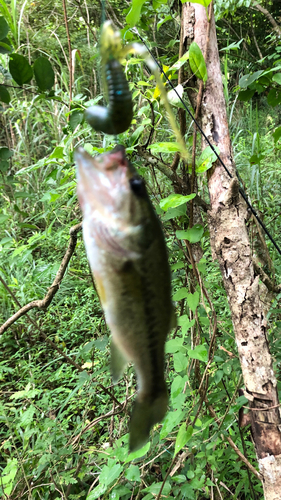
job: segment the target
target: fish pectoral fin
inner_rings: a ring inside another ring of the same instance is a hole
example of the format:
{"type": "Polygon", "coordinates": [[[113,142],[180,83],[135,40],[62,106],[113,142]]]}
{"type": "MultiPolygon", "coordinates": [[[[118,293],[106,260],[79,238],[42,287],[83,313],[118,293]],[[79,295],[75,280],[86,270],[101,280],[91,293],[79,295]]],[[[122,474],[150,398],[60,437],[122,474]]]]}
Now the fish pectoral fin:
{"type": "Polygon", "coordinates": [[[130,432],[129,447],[130,452],[135,451],[145,445],[149,438],[149,434],[152,427],[155,423],[161,422],[164,417],[167,410],[168,402],[168,396],[166,390],[164,390],[152,399],[150,396],[142,399],[142,400],[137,399],[134,406],[129,428],[130,432]]]}
{"type": "Polygon", "coordinates": [[[128,363],[128,361],[114,342],[112,338],[111,340],[111,347],[110,345],[111,353],[111,370],[113,381],[113,383],[117,383],[120,378],[122,375],[128,363]]]}
{"type": "Polygon", "coordinates": [[[141,257],[141,254],[134,241],[130,243],[130,238],[122,238],[116,229],[113,231],[103,223],[97,221],[91,230],[91,235],[97,243],[99,248],[104,250],[120,258],[125,259],[131,259],[135,260],[141,257]]]}

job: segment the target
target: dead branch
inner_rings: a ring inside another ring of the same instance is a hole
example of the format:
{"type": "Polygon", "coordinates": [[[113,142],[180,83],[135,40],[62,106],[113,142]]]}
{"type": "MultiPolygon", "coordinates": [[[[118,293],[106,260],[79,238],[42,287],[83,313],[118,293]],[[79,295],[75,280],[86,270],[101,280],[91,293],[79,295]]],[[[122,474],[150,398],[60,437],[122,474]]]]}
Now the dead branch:
{"type": "Polygon", "coordinates": [[[80,223],[70,229],[70,239],[68,247],[55,278],[46,295],[42,300],[36,300],[29,303],[22,307],[20,307],[19,303],[15,297],[11,290],[8,286],[0,276],[0,279],[2,283],[7,290],[12,296],[14,300],[20,308],[17,312],[6,321],[0,328],[0,335],[4,333],[12,324],[29,311],[34,308],[42,309],[46,309],[50,304],[58,290],[59,290],[60,284],[63,278],[68,265],[71,258],[75,249],[77,241],[77,234],[82,228],[82,223],[80,223]]]}

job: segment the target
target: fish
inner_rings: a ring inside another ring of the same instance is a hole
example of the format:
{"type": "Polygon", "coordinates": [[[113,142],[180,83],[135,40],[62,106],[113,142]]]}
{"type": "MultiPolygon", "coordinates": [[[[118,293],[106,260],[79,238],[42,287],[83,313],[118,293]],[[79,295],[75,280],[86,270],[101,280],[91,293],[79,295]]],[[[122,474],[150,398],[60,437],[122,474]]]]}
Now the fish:
{"type": "Polygon", "coordinates": [[[111,332],[111,370],[114,384],[118,381],[128,363],[133,363],[137,378],[137,394],[129,426],[129,451],[134,451],[142,447],[148,441],[151,428],[157,423],[163,421],[168,405],[168,394],[164,374],[164,347],[167,336],[174,323],[174,315],[171,297],[171,281],[167,250],[161,224],[148,195],[144,179],[138,175],[135,169],[128,160],[123,146],[119,145],[109,152],[93,157],[80,147],[75,150],[75,159],[77,166],[77,193],[83,216],[83,235],[87,256],[108,326],[111,332]]]}

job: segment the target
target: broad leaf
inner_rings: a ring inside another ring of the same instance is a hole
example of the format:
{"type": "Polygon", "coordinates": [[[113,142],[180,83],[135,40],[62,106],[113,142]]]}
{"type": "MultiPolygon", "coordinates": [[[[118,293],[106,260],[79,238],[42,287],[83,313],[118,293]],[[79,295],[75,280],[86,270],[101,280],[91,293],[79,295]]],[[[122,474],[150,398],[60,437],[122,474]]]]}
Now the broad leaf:
{"type": "Polygon", "coordinates": [[[24,56],[14,53],[10,55],[9,68],[12,77],[19,86],[30,82],[33,76],[33,71],[27,60],[24,56]]]}
{"type": "Polygon", "coordinates": [[[268,104],[274,107],[281,103],[281,91],[274,88],[270,90],[268,96],[267,95],[267,100],[268,104]]]}
{"type": "Polygon", "coordinates": [[[183,4],[189,1],[191,2],[189,3],[197,3],[204,6],[205,7],[206,7],[210,4],[212,0],[181,0],[182,5],[183,4]]]}
{"type": "Polygon", "coordinates": [[[13,150],[12,152],[9,148],[5,147],[1,147],[3,148],[0,148],[0,159],[2,160],[6,160],[12,157],[13,155],[13,150]]]}
{"type": "Polygon", "coordinates": [[[125,461],[125,463],[131,462],[131,461],[144,456],[149,450],[150,448],[150,442],[147,443],[147,444],[142,447],[142,448],[131,453],[130,453],[125,461]]]}
{"type": "Polygon", "coordinates": [[[249,101],[253,96],[255,94],[255,90],[253,90],[247,89],[247,90],[239,92],[238,99],[239,100],[243,102],[249,101]]]}
{"type": "Polygon", "coordinates": [[[12,48],[8,39],[6,38],[5,38],[0,41],[0,54],[7,54],[12,52],[12,48]]]}
{"type": "Polygon", "coordinates": [[[187,289],[185,288],[181,288],[173,295],[172,299],[173,301],[177,301],[182,300],[182,299],[187,297],[189,293],[187,289]]]}
{"type": "Polygon", "coordinates": [[[192,193],[194,194],[186,195],[186,196],[178,194],[172,194],[167,197],[162,199],[159,204],[162,210],[166,211],[170,208],[174,208],[186,203],[193,199],[196,195],[196,194],[192,193]]]}
{"type": "Polygon", "coordinates": [[[3,103],[9,104],[9,103],[11,99],[10,95],[7,89],[2,85],[0,85],[0,101],[5,102],[3,103]]]}
{"type": "Polygon", "coordinates": [[[187,355],[181,352],[177,352],[173,354],[174,366],[175,371],[180,373],[185,370],[186,370],[189,360],[187,355]]]}
{"type": "MultiPolygon", "coordinates": [[[[142,492],[148,492],[154,495],[155,496],[159,494],[161,488],[163,483],[161,482],[154,482],[148,487],[143,489],[142,492]]],[[[166,481],[163,488],[162,492],[163,496],[164,497],[168,495],[171,489],[171,485],[170,485],[169,481],[166,481]]]]}
{"type": "MultiPolygon", "coordinates": [[[[217,159],[216,155],[213,151],[210,146],[207,146],[201,154],[199,158],[198,159],[196,167],[196,174],[203,173],[212,167],[212,165],[217,159]]],[[[216,145],[215,148],[218,155],[220,153],[219,149],[216,145]]]]}
{"type": "Polygon", "coordinates": [[[139,20],[141,13],[142,6],[146,0],[132,0],[132,5],[130,10],[126,17],[126,21],[127,23],[131,28],[135,26],[139,20]]]}
{"type": "Polygon", "coordinates": [[[188,356],[193,359],[196,359],[203,362],[207,362],[208,360],[208,352],[205,346],[203,345],[197,345],[192,351],[191,348],[188,352],[188,356]]]}
{"type": "Polygon", "coordinates": [[[193,427],[189,425],[187,429],[185,421],[181,426],[179,430],[176,438],[176,442],[175,447],[174,456],[183,448],[190,439],[192,437],[193,431],[193,427]]]}
{"type": "Polygon", "coordinates": [[[189,293],[187,296],[187,301],[188,305],[191,310],[191,311],[195,312],[197,307],[199,303],[199,297],[200,299],[199,292],[195,291],[194,293],[189,293]]]}
{"type": "Polygon", "coordinates": [[[281,85],[281,73],[278,73],[274,75],[272,79],[272,80],[280,85],[281,85]]]}
{"type": "Polygon", "coordinates": [[[10,493],[12,492],[14,480],[17,472],[18,466],[18,462],[16,458],[12,458],[14,459],[8,459],[6,467],[1,471],[1,485],[3,488],[5,497],[5,499],[7,495],[9,497],[10,493]]]}
{"type": "Polygon", "coordinates": [[[160,153],[158,152],[165,153],[173,153],[181,151],[182,150],[181,145],[175,142],[159,142],[161,143],[156,143],[150,146],[151,152],[154,153],[160,153]]]}
{"type": "Polygon", "coordinates": [[[0,40],[3,40],[7,35],[9,31],[9,27],[4,17],[2,16],[0,16],[0,40]]]}
{"type": "Polygon", "coordinates": [[[77,110],[77,109],[73,111],[70,116],[69,123],[71,130],[74,131],[79,124],[81,124],[84,118],[84,114],[81,110],[77,110]]]}
{"type": "Polygon", "coordinates": [[[200,48],[197,44],[196,42],[192,42],[189,49],[189,59],[190,67],[195,76],[205,82],[207,81],[207,70],[204,58],[200,48]]]}
{"type": "Polygon", "coordinates": [[[123,468],[120,464],[116,463],[115,464],[104,466],[101,473],[100,474],[99,479],[100,483],[105,485],[108,486],[115,480],[116,480],[120,473],[123,468]]]}
{"type": "Polygon", "coordinates": [[[135,481],[140,482],[141,480],[140,475],[140,471],[138,466],[136,465],[132,465],[126,470],[125,475],[125,476],[127,480],[135,482],[135,481]]]}
{"type": "Polygon", "coordinates": [[[260,71],[257,71],[252,74],[247,74],[240,78],[239,83],[239,84],[241,88],[246,88],[250,86],[253,82],[259,78],[259,77],[263,72],[263,70],[258,70],[260,71]]]}
{"type": "Polygon", "coordinates": [[[86,500],[95,500],[102,496],[106,491],[107,490],[107,486],[103,484],[100,484],[91,491],[89,495],[87,495],[86,500]]]}
{"type": "Polygon", "coordinates": [[[281,136],[281,126],[280,126],[278,127],[277,127],[272,135],[273,135],[274,140],[275,144],[277,143],[281,136]]]}
{"type": "Polygon", "coordinates": [[[187,240],[191,243],[196,243],[200,241],[204,232],[204,228],[199,224],[197,224],[193,226],[193,227],[186,230],[178,230],[176,231],[176,235],[178,239],[183,239],[187,240]]]}
{"type": "Polygon", "coordinates": [[[33,66],[36,82],[40,90],[43,91],[50,90],[54,84],[54,72],[51,64],[47,58],[45,57],[40,57],[35,60],[35,62],[33,66]]]}

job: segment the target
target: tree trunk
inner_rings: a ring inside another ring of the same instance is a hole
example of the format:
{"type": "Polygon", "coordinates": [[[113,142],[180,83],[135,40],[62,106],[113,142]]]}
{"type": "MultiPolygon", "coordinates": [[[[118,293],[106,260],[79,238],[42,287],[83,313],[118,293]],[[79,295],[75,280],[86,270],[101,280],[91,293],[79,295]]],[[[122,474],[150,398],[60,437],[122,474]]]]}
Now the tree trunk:
{"type": "MultiPolygon", "coordinates": [[[[267,339],[266,308],[263,297],[267,291],[254,269],[249,239],[246,226],[247,214],[247,207],[239,192],[239,186],[232,154],[232,148],[229,133],[218,51],[214,18],[212,14],[211,21],[207,60],[208,79],[204,89],[201,110],[201,126],[212,144],[218,146],[221,157],[233,177],[232,180],[218,161],[209,173],[208,183],[211,203],[209,214],[209,225],[213,258],[218,260],[228,298],[245,386],[245,396],[249,399],[251,429],[263,483],[265,500],[279,500],[281,496],[281,417],[278,405],[277,382],[273,371],[272,362],[267,339]]],[[[187,4],[183,5],[184,26],[186,26],[184,37],[192,41],[192,24],[193,26],[193,39],[200,47],[203,54],[207,41],[207,28],[208,22],[205,8],[198,4],[187,4]]]]}

